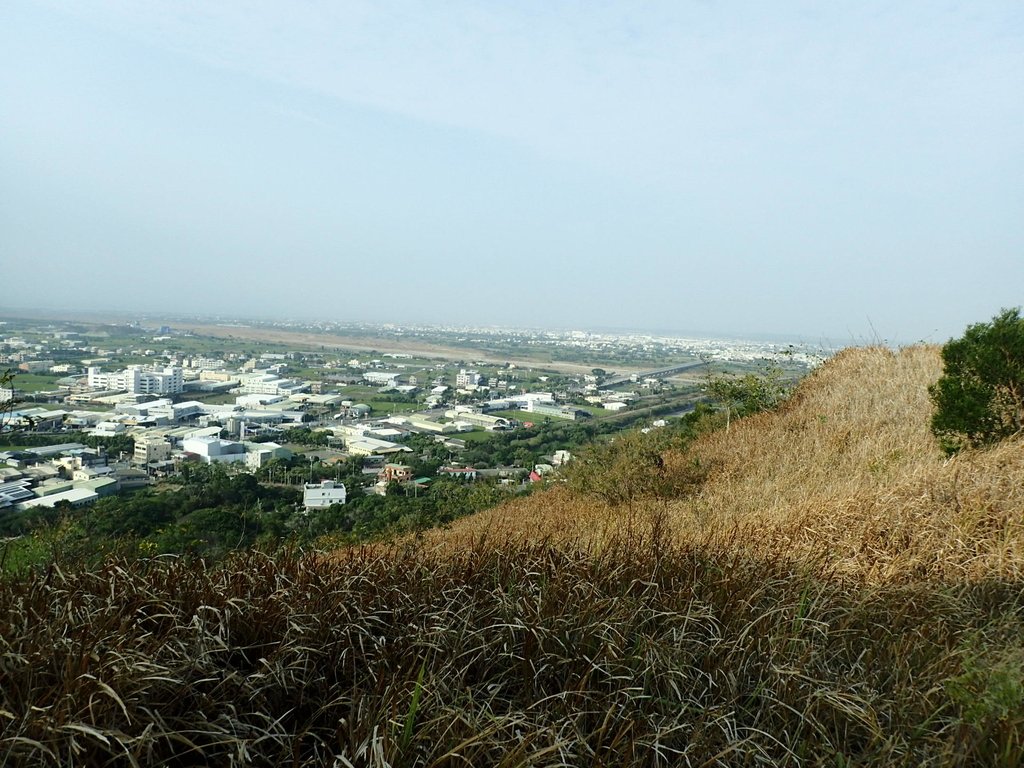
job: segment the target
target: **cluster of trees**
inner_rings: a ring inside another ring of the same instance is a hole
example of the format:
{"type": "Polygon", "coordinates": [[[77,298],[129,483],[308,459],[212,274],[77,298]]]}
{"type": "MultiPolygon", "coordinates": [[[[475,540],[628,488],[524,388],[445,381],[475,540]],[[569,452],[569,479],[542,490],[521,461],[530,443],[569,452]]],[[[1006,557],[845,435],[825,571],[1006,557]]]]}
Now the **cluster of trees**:
{"type": "Polygon", "coordinates": [[[262,485],[250,474],[229,475],[220,465],[189,464],[180,479],[182,484],[177,488],[143,489],[130,494],[104,497],[88,508],[75,509],[63,503],[51,508],[37,508],[27,512],[10,512],[0,517],[0,536],[15,536],[37,533],[48,528],[59,528],[63,555],[99,553],[116,545],[135,547],[148,554],[169,553],[188,553],[209,557],[219,557],[232,549],[251,546],[261,540],[276,541],[289,536],[301,497],[297,489],[262,485]]]}
{"type": "Polygon", "coordinates": [[[308,427],[296,427],[285,430],[280,436],[275,436],[275,441],[280,441],[313,447],[326,447],[329,443],[330,433],[324,430],[315,430],[308,427]]]}
{"type": "Polygon", "coordinates": [[[969,325],[963,337],[949,341],[942,349],[944,375],[929,389],[935,410],[932,420],[932,428],[944,450],[951,454],[966,448],[982,447],[1022,433],[1024,429],[1024,322],[1019,309],[1003,309],[991,322],[969,325]]]}
{"type": "MultiPolygon", "coordinates": [[[[509,497],[511,490],[493,483],[466,484],[442,477],[421,492],[394,486],[385,495],[353,493],[346,504],[306,512],[299,488],[262,483],[251,473],[230,474],[223,465],[188,464],[183,470],[178,488],[143,489],[132,494],[108,497],[87,508],[75,509],[68,505],[0,514],[0,537],[37,537],[63,559],[91,560],[111,550],[148,555],[171,553],[218,559],[231,551],[256,546],[276,547],[286,543],[309,545],[325,535],[337,542],[358,542],[389,533],[418,531],[447,523],[459,517],[494,505],[509,497]]],[[[48,556],[45,546],[38,555],[48,556]]]]}
{"type": "Polygon", "coordinates": [[[699,434],[724,427],[730,417],[706,403],[700,403],[694,410],[664,427],[647,431],[635,430],[621,433],[607,440],[591,443],[561,471],[571,489],[578,493],[597,497],[610,504],[627,504],[640,497],[671,498],[689,494],[700,486],[707,474],[708,466],[699,456],[689,454],[690,445],[699,434]],[[665,457],[670,452],[677,452],[687,457],[668,472],[665,466],[665,457]]]}
{"type": "Polygon", "coordinates": [[[760,412],[775,409],[790,393],[790,384],[785,380],[782,368],[772,365],[764,368],[758,373],[748,373],[742,376],[727,374],[716,376],[709,376],[706,389],[711,398],[724,409],[727,430],[733,418],[740,418],[760,412]]]}
{"type": "Polygon", "coordinates": [[[337,463],[325,463],[319,459],[298,454],[286,459],[275,459],[256,470],[255,476],[262,482],[290,485],[298,485],[308,482],[319,482],[327,479],[344,482],[349,489],[355,485],[361,485],[364,479],[362,471],[363,461],[361,457],[353,457],[337,463]]]}
{"type": "Polygon", "coordinates": [[[41,433],[21,431],[5,430],[0,433],[0,448],[11,446],[25,446],[30,447],[51,445],[56,442],[69,443],[78,443],[95,448],[102,446],[112,455],[116,456],[120,453],[131,455],[134,451],[134,438],[126,434],[122,434],[106,436],[95,436],[79,431],[61,432],[56,439],[54,433],[41,433]]]}
{"type": "Polygon", "coordinates": [[[335,505],[326,509],[310,511],[306,517],[302,540],[314,541],[323,536],[329,536],[336,541],[355,542],[371,539],[386,533],[400,533],[417,532],[444,525],[458,518],[493,506],[509,498],[513,491],[494,482],[463,483],[453,479],[438,478],[422,491],[404,488],[396,484],[392,485],[384,496],[376,494],[354,494],[345,505],[335,505]]]}
{"type": "Polygon", "coordinates": [[[550,422],[497,434],[486,441],[474,444],[461,454],[460,459],[466,463],[478,467],[491,467],[516,465],[531,469],[538,462],[541,456],[550,454],[559,449],[568,449],[589,442],[601,432],[600,427],[590,422],[567,422],[560,424],[550,422]]]}
{"type": "Polygon", "coordinates": [[[378,402],[403,403],[419,403],[417,396],[399,393],[377,393],[372,399],[378,402]]]}

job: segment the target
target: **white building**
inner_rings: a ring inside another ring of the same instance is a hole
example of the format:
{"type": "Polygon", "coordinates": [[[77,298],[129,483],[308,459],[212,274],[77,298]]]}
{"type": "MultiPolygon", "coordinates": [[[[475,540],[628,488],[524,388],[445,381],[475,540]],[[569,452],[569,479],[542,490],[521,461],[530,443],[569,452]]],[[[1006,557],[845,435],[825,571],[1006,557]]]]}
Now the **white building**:
{"type": "Polygon", "coordinates": [[[461,369],[456,377],[456,387],[460,389],[479,385],[482,377],[477,371],[461,369]]]}
{"type": "Polygon", "coordinates": [[[398,416],[389,417],[387,421],[394,424],[405,425],[415,430],[433,432],[442,434],[457,431],[452,422],[439,422],[422,414],[416,413],[408,413],[398,416]]]}
{"type": "Polygon", "coordinates": [[[182,444],[182,451],[193,454],[199,457],[203,462],[208,464],[217,462],[222,463],[241,462],[246,460],[245,446],[239,442],[224,440],[210,436],[183,439],[182,444]]]}
{"type": "Polygon", "coordinates": [[[135,463],[145,465],[156,462],[169,460],[171,455],[171,444],[167,439],[153,435],[140,438],[135,441],[133,459],[135,463]]]}
{"type": "Polygon", "coordinates": [[[382,371],[365,371],[362,376],[368,383],[390,386],[394,386],[400,374],[396,372],[382,371]]]}
{"type": "Polygon", "coordinates": [[[552,404],[556,403],[551,392],[528,392],[516,396],[514,399],[519,403],[521,408],[528,411],[533,411],[536,405],[552,404]]]}
{"type": "Polygon", "coordinates": [[[265,371],[260,371],[239,377],[239,386],[231,391],[237,394],[279,395],[285,397],[308,389],[308,384],[290,379],[282,378],[275,374],[265,371]]]}
{"type": "Polygon", "coordinates": [[[400,453],[411,453],[412,449],[406,446],[387,441],[369,437],[349,437],[345,439],[345,448],[350,454],[358,456],[383,455],[390,455],[400,453]]]}
{"type": "Polygon", "coordinates": [[[115,407],[115,412],[134,418],[136,422],[143,420],[152,420],[159,424],[166,423],[174,423],[194,419],[209,409],[205,404],[198,401],[188,401],[180,403],[173,403],[170,399],[162,398],[160,399],[137,404],[131,403],[122,403],[115,407]]]}
{"type": "Polygon", "coordinates": [[[220,370],[226,368],[226,362],[220,358],[192,357],[184,361],[187,366],[192,369],[207,370],[220,370]]]}
{"type": "Polygon", "coordinates": [[[482,427],[487,430],[501,430],[511,428],[511,422],[507,419],[503,417],[498,417],[476,412],[456,411],[447,411],[446,416],[466,423],[470,425],[482,427]]]}
{"type": "Polygon", "coordinates": [[[113,436],[121,434],[126,431],[126,424],[119,422],[106,420],[100,422],[92,429],[90,434],[94,436],[113,436]]]}
{"type": "Polygon", "coordinates": [[[177,394],[183,392],[184,380],[182,367],[170,366],[160,369],[152,369],[139,365],[133,365],[122,371],[114,373],[103,373],[97,366],[90,366],[87,370],[87,383],[90,388],[105,390],[122,390],[135,394],[177,394]]]}
{"type": "Polygon", "coordinates": [[[532,402],[529,407],[528,411],[539,415],[572,420],[576,420],[582,412],[577,409],[570,406],[559,405],[554,403],[532,402]]]}
{"type": "Polygon", "coordinates": [[[78,507],[95,502],[100,496],[95,492],[81,487],[20,502],[16,505],[21,511],[37,507],[54,507],[61,502],[67,502],[74,507],[78,507]]]}
{"type": "Polygon", "coordinates": [[[552,456],[552,464],[555,466],[561,466],[569,462],[572,458],[572,454],[567,450],[556,450],[552,456]]]}
{"type": "Polygon", "coordinates": [[[72,476],[72,480],[78,482],[92,480],[98,477],[104,477],[113,474],[114,468],[108,465],[103,465],[99,466],[83,467],[73,471],[72,476]]]}
{"type": "Polygon", "coordinates": [[[245,457],[246,464],[249,469],[254,470],[264,466],[272,460],[277,459],[289,458],[294,455],[291,451],[276,443],[272,442],[264,443],[245,443],[246,452],[245,457]]]}
{"type": "Polygon", "coordinates": [[[346,504],[346,489],[344,484],[329,480],[325,480],[319,483],[304,485],[303,502],[306,509],[320,509],[329,507],[335,504],[346,504]]]}
{"type": "Polygon", "coordinates": [[[240,395],[235,398],[235,403],[242,408],[259,408],[266,405],[270,405],[282,402],[286,399],[284,396],[277,394],[249,394],[245,395],[240,395]]]}

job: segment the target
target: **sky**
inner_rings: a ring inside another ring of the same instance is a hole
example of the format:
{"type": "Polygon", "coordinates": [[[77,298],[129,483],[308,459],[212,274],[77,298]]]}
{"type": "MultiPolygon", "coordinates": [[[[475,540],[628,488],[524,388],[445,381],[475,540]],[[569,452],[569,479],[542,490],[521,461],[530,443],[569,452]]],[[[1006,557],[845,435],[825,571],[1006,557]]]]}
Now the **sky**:
{"type": "Polygon", "coordinates": [[[849,2],[579,1],[478,2],[119,0],[72,2],[5,0],[0,10],[0,307],[188,313],[351,321],[782,335],[838,343],[943,341],[1024,301],[1024,3],[1009,2],[849,2]]]}

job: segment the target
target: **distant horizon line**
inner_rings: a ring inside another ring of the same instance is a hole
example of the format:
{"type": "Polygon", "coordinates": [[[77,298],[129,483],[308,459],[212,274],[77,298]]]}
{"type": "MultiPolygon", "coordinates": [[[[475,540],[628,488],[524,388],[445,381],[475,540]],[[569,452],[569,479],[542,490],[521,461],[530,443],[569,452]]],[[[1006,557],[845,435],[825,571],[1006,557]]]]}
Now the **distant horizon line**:
{"type": "Polygon", "coordinates": [[[39,318],[57,320],[100,318],[104,316],[131,319],[136,322],[141,319],[204,322],[227,322],[316,324],[320,323],[369,327],[400,326],[418,327],[434,329],[461,328],[567,333],[576,332],[616,335],[648,335],[666,338],[691,338],[699,340],[742,341],[782,343],[836,350],[847,346],[892,345],[890,341],[878,338],[857,340],[851,336],[849,343],[837,343],[826,334],[816,334],[818,341],[808,341],[809,333],[733,332],[656,327],[584,325],[559,325],[543,326],[519,325],[508,323],[474,323],[460,322],[324,318],[278,315],[249,315],[233,312],[201,313],[188,313],[160,310],[67,308],[0,305],[0,316],[18,317],[18,313],[30,313],[25,319],[39,318]]]}

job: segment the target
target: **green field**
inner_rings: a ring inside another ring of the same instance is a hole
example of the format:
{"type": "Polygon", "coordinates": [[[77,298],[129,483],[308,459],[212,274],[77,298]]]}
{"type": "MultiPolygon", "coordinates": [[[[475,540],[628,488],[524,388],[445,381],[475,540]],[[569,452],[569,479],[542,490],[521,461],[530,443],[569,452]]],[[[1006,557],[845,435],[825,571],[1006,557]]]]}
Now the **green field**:
{"type": "Polygon", "coordinates": [[[356,402],[364,402],[379,395],[378,388],[364,385],[348,385],[339,387],[338,392],[344,399],[356,402]]]}
{"type": "Polygon", "coordinates": [[[226,392],[221,393],[208,394],[200,393],[191,393],[190,396],[194,400],[212,405],[217,404],[231,404],[236,402],[237,395],[226,392]]]}
{"type": "Polygon", "coordinates": [[[363,402],[372,408],[374,417],[386,413],[402,413],[414,411],[422,409],[422,404],[416,403],[393,402],[382,400],[370,399],[363,402]]]}
{"type": "Polygon", "coordinates": [[[58,389],[57,381],[64,375],[53,375],[34,373],[19,372],[15,371],[13,383],[15,388],[24,392],[35,392],[55,390],[58,389]]]}
{"type": "Polygon", "coordinates": [[[422,404],[418,402],[396,402],[385,399],[389,395],[382,395],[376,387],[361,385],[350,385],[339,388],[338,392],[344,399],[370,406],[374,416],[389,413],[403,413],[422,409],[422,404]]]}

